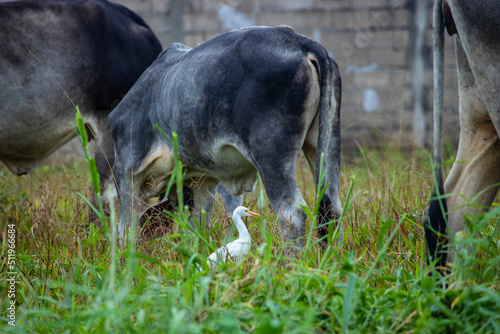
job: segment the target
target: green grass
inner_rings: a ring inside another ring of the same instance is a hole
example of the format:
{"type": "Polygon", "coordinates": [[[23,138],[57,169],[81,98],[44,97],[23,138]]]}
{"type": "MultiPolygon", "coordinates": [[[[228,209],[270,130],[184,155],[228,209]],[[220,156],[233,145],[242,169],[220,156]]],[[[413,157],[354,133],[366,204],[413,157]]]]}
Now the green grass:
{"type": "MultiPolygon", "coordinates": [[[[242,263],[224,265],[213,271],[197,271],[194,264],[226,240],[228,231],[232,231],[230,218],[225,218],[218,199],[213,217],[212,245],[202,241],[208,236],[201,232],[200,238],[188,231],[183,213],[176,215],[177,222],[171,234],[155,240],[145,241],[140,236],[135,246],[120,251],[113,242],[114,226],[108,222],[109,233],[92,228],[86,229],[88,206],[77,192],[90,199],[90,176],[86,162],[69,165],[42,166],[29,175],[19,178],[0,168],[0,215],[2,242],[2,257],[0,295],[2,307],[2,332],[71,333],[235,333],[239,332],[272,333],[328,333],[332,332],[393,333],[487,333],[500,332],[500,248],[497,213],[498,205],[487,215],[471,219],[474,235],[459,242],[475,244],[475,255],[463,254],[452,273],[446,278],[434,275],[426,262],[421,218],[431,191],[431,170],[427,152],[403,153],[393,147],[379,151],[362,150],[344,154],[341,183],[341,198],[345,211],[343,248],[322,252],[312,239],[300,258],[289,258],[280,240],[275,217],[261,187],[244,197],[245,206],[263,215],[260,219],[248,219],[247,223],[253,242],[251,254],[242,263]],[[6,233],[8,224],[15,224],[17,237],[16,254],[18,281],[16,294],[17,308],[16,327],[8,326],[5,310],[9,301],[7,297],[6,233]]],[[[297,179],[310,211],[314,209],[316,191],[304,159],[297,163],[297,179]]]]}

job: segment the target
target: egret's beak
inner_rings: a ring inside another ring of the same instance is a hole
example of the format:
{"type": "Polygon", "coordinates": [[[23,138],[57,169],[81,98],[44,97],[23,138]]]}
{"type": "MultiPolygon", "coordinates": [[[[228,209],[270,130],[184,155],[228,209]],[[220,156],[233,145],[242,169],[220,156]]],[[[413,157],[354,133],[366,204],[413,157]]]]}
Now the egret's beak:
{"type": "Polygon", "coordinates": [[[246,213],[250,214],[257,217],[259,217],[261,216],[257,213],[253,212],[249,210],[246,210],[246,213]]]}

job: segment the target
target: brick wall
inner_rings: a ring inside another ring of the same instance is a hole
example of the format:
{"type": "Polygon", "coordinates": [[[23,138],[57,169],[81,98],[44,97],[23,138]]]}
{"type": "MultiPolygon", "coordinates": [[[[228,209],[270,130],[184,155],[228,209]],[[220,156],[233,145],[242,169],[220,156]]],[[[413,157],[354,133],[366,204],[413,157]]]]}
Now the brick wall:
{"type": "MultiPolygon", "coordinates": [[[[155,32],[164,47],[181,37],[186,45],[193,46],[228,30],[217,14],[221,7],[233,8],[255,25],[272,25],[286,24],[294,27],[297,32],[313,38],[321,42],[339,64],[343,79],[342,114],[342,136],[344,152],[359,145],[380,147],[391,142],[407,147],[412,147],[412,98],[409,67],[410,47],[413,36],[410,25],[411,14],[407,7],[410,0],[179,0],[111,0],[127,6],[142,16],[155,32]],[[183,15],[176,15],[176,4],[180,4],[183,15]]],[[[457,142],[459,132],[457,80],[452,39],[445,36],[445,55],[444,136],[457,142]]],[[[426,84],[428,136],[432,138],[432,73],[431,64],[432,52],[430,48],[427,53],[429,64],[426,74],[426,84]]],[[[69,160],[82,150],[77,139],[60,149],[59,156],[69,160]]],[[[429,20],[427,32],[427,44],[432,46],[431,11],[429,7],[429,20]]],[[[60,159],[57,154],[44,163],[56,163],[60,159]]]]}
{"type": "MultiPolygon", "coordinates": [[[[138,12],[153,29],[165,47],[174,41],[180,29],[185,44],[192,46],[228,30],[220,16],[221,8],[238,11],[234,16],[243,14],[245,19],[252,24],[273,26],[283,24],[291,25],[299,33],[320,41],[336,60],[341,70],[343,81],[342,113],[343,143],[345,148],[357,146],[356,141],[361,145],[376,146],[386,145],[389,140],[397,142],[404,146],[412,146],[412,93],[410,87],[409,57],[413,35],[410,22],[411,16],[408,0],[186,0],[182,2],[182,15],[173,12],[174,0],[114,0],[138,12]],[[175,20],[175,27],[170,23],[175,20]]],[[[453,44],[451,38],[446,38],[445,105],[445,135],[456,142],[458,133],[458,99],[453,44]]],[[[432,70],[431,65],[432,51],[429,47],[427,54],[429,64],[426,74],[427,115],[429,134],[432,128],[432,70]]],[[[432,45],[431,16],[432,1],[429,2],[428,45],[432,45]]]]}

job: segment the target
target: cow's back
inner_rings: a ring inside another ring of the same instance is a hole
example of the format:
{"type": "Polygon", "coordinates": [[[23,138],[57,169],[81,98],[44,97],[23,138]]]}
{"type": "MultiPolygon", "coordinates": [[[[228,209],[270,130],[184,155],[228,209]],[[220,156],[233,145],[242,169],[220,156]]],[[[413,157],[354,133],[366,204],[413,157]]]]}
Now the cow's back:
{"type": "MultiPolygon", "coordinates": [[[[303,112],[302,105],[306,97],[302,94],[307,90],[299,89],[292,92],[289,87],[303,69],[303,62],[309,51],[327,53],[320,45],[305,37],[298,35],[289,27],[263,28],[254,27],[229,32],[218,36],[191,49],[175,43],[161,54],[153,65],[149,68],[116,109],[110,115],[110,124],[116,140],[123,141],[124,146],[131,139],[122,135],[127,130],[138,142],[135,157],[140,160],[149,153],[140,148],[147,147],[161,135],[151,130],[151,124],[157,124],[168,134],[175,130],[179,136],[179,149],[186,163],[193,165],[217,165],[213,155],[214,148],[225,143],[248,143],[249,130],[244,126],[257,122],[267,124],[282,116],[272,115],[267,107],[269,100],[281,104],[286,117],[296,117],[299,122],[303,112]],[[248,99],[244,94],[261,90],[263,94],[257,99],[248,99]],[[237,104],[256,105],[251,113],[246,112],[237,104]],[[150,133],[151,140],[146,139],[145,133],[150,133]],[[131,123],[135,124],[133,129],[129,128],[131,123]]],[[[253,136],[259,135],[252,131],[253,136]]]]}
{"type": "Polygon", "coordinates": [[[73,130],[68,122],[73,120],[75,111],[73,104],[79,105],[84,116],[90,121],[106,120],[107,114],[119,101],[161,50],[161,45],[144,21],[125,7],[102,0],[80,0],[68,2],[48,0],[44,1],[19,1],[0,4],[0,102],[0,159],[13,169],[18,160],[27,165],[21,168],[20,173],[29,171],[29,162],[44,158],[73,137],[73,130]]]}

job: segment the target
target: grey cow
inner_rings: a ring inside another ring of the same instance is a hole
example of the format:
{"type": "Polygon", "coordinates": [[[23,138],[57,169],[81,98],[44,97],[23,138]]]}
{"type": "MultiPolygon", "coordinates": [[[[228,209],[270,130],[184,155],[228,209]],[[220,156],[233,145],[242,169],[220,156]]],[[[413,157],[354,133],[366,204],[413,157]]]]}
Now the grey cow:
{"type": "Polygon", "coordinates": [[[431,201],[428,213],[424,218],[426,237],[431,259],[440,259],[440,265],[446,266],[453,261],[455,250],[449,252],[446,246],[449,237],[465,230],[464,214],[478,214],[490,207],[498,191],[500,179],[500,97],[499,93],[500,81],[500,9],[498,1],[436,0],[434,8],[435,34],[434,50],[435,54],[435,117],[438,122],[435,126],[435,159],[438,165],[442,160],[440,148],[441,129],[439,121],[442,110],[443,45],[443,29],[446,28],[449,34],[454,35],[459,87],[460,139],[456,160],[443,186],[441,167],[437,168],[437,180],[434,192],[452,195],[441,201],[435,200],[431,201]]]}
{"type": "MultiPolygon", "coordinates": [[[[341,80],[337,65],[320,44],[296,33],[289,26],[272,27],[256,27],[232,31],[218,36],[191,49],[181,44],[175,43],[162,53],[109,116],[109,120],[115,144],[115,158],[114,173],[122,199],[120,226],[119,230],[122,237],[131,219],[132,213],[144,209],[145,198],[164,194],[173,166],[173,154],[171,145],[154,126],[158,125],[167,134],[177,133],[180,157],[186,172],[185,186],[190,189],[193,202],[192,216],[199,215],[201,210],[211,208],[216,185],[221,181],[233,196],[252,189],[259,171],[272,206],[278,216],[283,240],[293,240],[305,234],[305,215],[298,204],[305,204],[294,177],[296,158],[302,148],[317,182],[320,156],[324,152],[326,178],[322,185],[329,184],[321,205],[320,221],[329,221],[341,214],[341,206],[338,194],[340,167],[340,112],[341,80]]],[[[323,236],[328,229],[322,228],[320,232],[323,236]]]]}
{"type": "Polygon", "coordinates": [[[105,157],[113,163],[114,154],[112,141],[107,120],[107,115],[161,51],[161,45],[151,30],[140,17],[123,6],[103,0],[79,0],[73,1],[42,0],[38,1],[19,1],[0,3],[0,160],[16,175],[28,174],[37,164],[76,135],[70,123],[74,123],[75,109],[72,103],[78,104],[88,126],[98,139],[101,150],[97,149],[96,160],[102,180],[110,180],[111,172],[105,157]]]}

